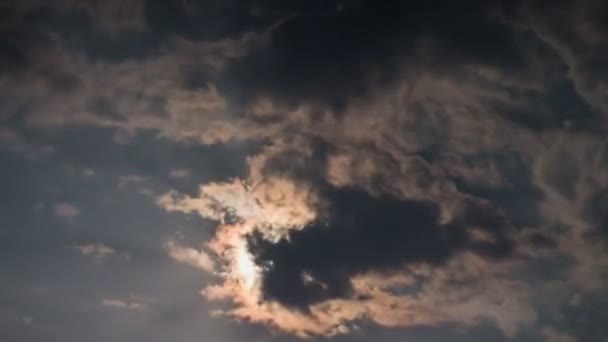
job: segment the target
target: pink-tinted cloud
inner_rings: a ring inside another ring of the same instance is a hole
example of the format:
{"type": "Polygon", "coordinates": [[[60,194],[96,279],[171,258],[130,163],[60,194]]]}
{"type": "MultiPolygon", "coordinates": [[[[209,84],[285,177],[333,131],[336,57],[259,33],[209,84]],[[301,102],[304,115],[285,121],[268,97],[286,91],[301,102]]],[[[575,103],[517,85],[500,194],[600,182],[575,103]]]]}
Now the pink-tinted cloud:
{"type": "Polygon", "coordinates": [[[199,269],[206,272],[213,272],[215,267],[213,259],[206,253],[204,251],[186,247],[179,246],[175,241],[169,241],[165,246],[166,249],[170,257],[178,262],[186,264],[199,269]]]}
{"type": "Polygon", "coordinates": [[[80,209],[72,203],[66,202],[59,202],[52,205],[52,212],[54,216],[58,218],[66,221],[71,222],[77,219],[80,214],[80,209]]]}

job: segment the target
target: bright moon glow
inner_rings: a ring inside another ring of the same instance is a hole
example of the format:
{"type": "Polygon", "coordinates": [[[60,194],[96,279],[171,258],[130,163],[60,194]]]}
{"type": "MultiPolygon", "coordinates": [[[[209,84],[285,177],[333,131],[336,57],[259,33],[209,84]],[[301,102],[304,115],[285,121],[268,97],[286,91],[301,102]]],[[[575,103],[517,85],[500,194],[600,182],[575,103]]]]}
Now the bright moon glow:
{"type": "Polygon", "coordinates": [[[243,283],[248,289],[252,289],[256,284],[259,277],[259,267],[255,263],[251,254],[247,249],[246,243],[242,242],[235,249],[235,272],[237,276],[243,283]]]}

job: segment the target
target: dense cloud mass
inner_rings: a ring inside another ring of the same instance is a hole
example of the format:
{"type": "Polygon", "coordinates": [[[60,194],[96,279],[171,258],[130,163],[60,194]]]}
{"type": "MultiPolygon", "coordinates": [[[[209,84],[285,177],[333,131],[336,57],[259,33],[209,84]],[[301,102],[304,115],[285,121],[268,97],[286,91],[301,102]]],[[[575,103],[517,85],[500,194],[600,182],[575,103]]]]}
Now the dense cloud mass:
{"type": "MultiPolygon", "coordinates": [[[[29,205],[38,216],[46,213],[69,228],[100,221],[89,217],[134,190],[157,211],[153,215],[129,202],[116,210],[129,215],[129,229],[99,233],[66,231],[54,240],[94,261],[95,267],[137,267],[138,253],[153,259],[159,255],[195,269],[202,278],[189,278],[206,302],[180,298],[182,307],[133,293],[134,280],[124,292],[116,285],[94,303],[105,308],[174,320],[202,309],[223,322],[237,320],[283,334],[272,338],[342,338],[395,328],[405,335],[422,327],[471,340],[604,341],[608,331],[597,318],[605,303],[597,299],[608,294],[608,61],[608,7],[604,1],[415,1],[194,1],[26,1],[9,2],[0,9],[0,140],[5,152],[31,162],[57,162],[89,182],[113,179],[112,186],[101,186],[81,204],[60,189],[52,188],[29,205]],[[179,217],[183,222],[149,235],[133,217],[160,215],[154,224],[179,217]],[[196,233],[185,233],[181,225],[197,225],[196,233]],[[116,187],[119,196],[105,194],[116,187]]],[[[147,276],[158,280],[165,274],[146,264],[147,276]]],[[[119,223],[109,215],[102,220],[108,227],[119,223]]],[[[27,325],[35,327],[37,320],[28,316],[27,325]]]]}
{"type": "Polygon", "coordinates": [[[450,222],[443,225],[439,223],[439,208],[434,203],[385,197],[375,198],[364,192],[346,188],[339,189],[329,188],[322,196],[330,201],[327,213],[309,225],[288,235],[288,237],[277,242],[269,242],[257,235],[250,243],[257,264],[272,264],[262,280],[263,295],[288,305],[303,307],[322,300],[352,296],[350,278],[356,275],[374,271],[382,273],[394,271],[407,264],[442,264],[456,252],[469,249],[481,255],[500,257],[508,256],[512,249],[510,242],[503,236],[491,236],[492,240],[475,242],[471,241],[465,230],[466,224],[476,224],[481,228],[500,235],[505,227],[504,223],[493,218],[487,219],[488,214],[483,212],[469,213],[476,222],[450,222]]]}

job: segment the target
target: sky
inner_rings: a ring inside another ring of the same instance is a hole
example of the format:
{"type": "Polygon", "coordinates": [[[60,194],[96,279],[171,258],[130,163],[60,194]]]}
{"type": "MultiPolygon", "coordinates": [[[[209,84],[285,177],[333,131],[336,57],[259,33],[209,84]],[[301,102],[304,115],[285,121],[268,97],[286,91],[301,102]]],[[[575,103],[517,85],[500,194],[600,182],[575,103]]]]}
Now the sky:
{"type": "Polygon", "coordinates": [[[0,3],[0,342],[60,341],[349,342],[530,341],[553,342],[608,342],[608,320],[608,54],[608,4],[601,0],[516,1],[228,0],[54,0],[7,0],[0,3]]]}

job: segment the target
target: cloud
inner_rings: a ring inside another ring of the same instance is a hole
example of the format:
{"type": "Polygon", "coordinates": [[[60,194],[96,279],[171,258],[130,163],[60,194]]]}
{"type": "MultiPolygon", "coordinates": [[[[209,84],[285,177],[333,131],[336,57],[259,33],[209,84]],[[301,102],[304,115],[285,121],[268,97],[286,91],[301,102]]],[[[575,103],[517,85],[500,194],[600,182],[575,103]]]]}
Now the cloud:
{"type": "Polygon", "coordinates": [[[567,5],[552,9],[540,5],[524,7],[527,20],[519,25],[527,25],[537,36],[541,40],[554,50],[568,67],[568,76],[571,80],[577,93],[593,108],[597,110],[605,118],[608,112],[608,104],[605,100],[605,95],[607,90],[606,73],[601,67],[601,56],[606,52],[605,29],[603,25],[603,19],[599,13],[606,11],[606,5],[600,1],[590,0],[575,5],[567,5]]]}
{"type": "Polygon", "coordinates": [[[545,103],[556,97],[551,72],[554,61],[539,66],[531,61],[544,55],[526,50],[523,64],[512,68],[474,56],[442,68],[444,47],[420,44],[401,69],[396,67],[394,82],[375,84],[362,93],[349,90],[338,107],[326,102],[322,95],[302,87],[290,94],[265,87],[240,116],[215,125],[211,141],[265,142],[249,157],[250,174],[246,179],[201,185],[200,195],[190,196],[171,191],[157,201],[166,210],[198,214],[219,224],[208,247],[230,271],[201,292],[210,300],[231,300],[235,307],[217,313],[264,324],[301,336],[331,335],[349,332],[359,320],[369,320],[383,326],[438,325],[448,323],[469,327],[491,320],[506,336],[516,337],[521,329],[535,324],[542,306],[536,302],[547,286],[565,276],[558,293],[597,290],[606,271],[604,247],[583,237],[593,228],[583,219],[582,204],[607,183],[601,141],[592,131],[564,128],[562,114],[545,103]],[[530,282],[525,275],[535,271],[535,263],[556,262],[562,258],[575,260],[574,265],[560,264],[562,271],[530,282]],[[565,158],[574,165],[569,171],[562,168],[565,158]],[[554,231],[556,225],[563,225],[563,231],[554,231]]]}
{"type": "Polygon", "coordinates": [[[54,151],[54,147],[47,145],[42,145],[30,142],[29,142],[19,133],[6,127],[0,126],[0,142],[2,146],[10,150],[30,158],[52,155],[54,151]]]}
{"type": "Polygon", "coordinates": [[[201,251],[192,248],[184,247],[177,245],[177,243],[173,241],[169,241],[165,246],[165,247],[170,257],[178,262],[186,264],[199,269],[206,272],[213,272],[214,268],[214,261],[208,254],[201,250],[201,251]]]}
{"type": "Polygon", "coordinates": [[[544,341],[549,342],[577,342],[578,340],[577,338],[569,334],[561,332],[552,327],[546,327],[542,329],[542,334],[544,338],[544,341]]]}
{"type": "Polygon", "coordinates": [[[568,305],[573,307],[577,307],[581,305],[581,298],[580,294],[574,294],[571,298],[569,302],[568,301],[568,305]]]}
{"type": "Polygon", "coordinates": [[[294,105],[314,103],[341,112],[350,98],[365,95],[380,83],[391,85],[400,78],[394,72],[400,69],[402,61],[416,54],[418,47],[428,43],[441,50],[444,46],[450,49],[446,53],[428,57],[427,61],[436,62],[443,66],[473,62],[485,62],[495,64],[517,64],[521,58],[516,45],[517,36],[509,29],[492,20],[487,14],[489,6],[476,6],[469,4],[452,5],[440,8],[417,2],[396,2],[379,4],[372,1],[344,2],[345,7],[339,12],[334,6],[296,2],[286,5],[278,5],[272,2],[261,2],[273,10],[291,11],[299,14],[288,21],[273,37],[273,49],[260,50],[246,58],[239,61],[230,69],[227,78],[240,81],[233,83],[247,100],[255,100],[257,96],[268,95],[284,104],[294,105]],[[501,40],[500,46],[493,43],[491,36],[501,40]],[[321,35],[324,39],[312,39],[321,35]]]}
{"type": "Polygon", "coordinates": [[[95,262],[100,263],[106,259],[116,254],[116,251],[112,248],[103,244],[83,244],[81,245],[72,246],[71,248],[78,251],[81,255],[91,257],[95,262]]]}
{"type": "Polygon", "coordinates": [[[82,176],[86,178],[90,178],[95,176],[97,173],[94,169],[88,168],[84,168],[86,169],[82,170],[82,176]]]}
{"type": "Polygon", "coordinates": [[[169,178],[174,179],[181,179],[189,177],[191,172],[189,171],[191,170],[183,169],[172,169],[169,173],[169,178]]]}
{"type": "Polygon", "coordinates": [[[432,69],[412,80],[406,73],[400,86],[348,102],[340,119],[305,105],[291,110],[278,104],[270,106],[286,112],[279,121],[266,124],[266,130],[242,129],[255,126],[255,119],[229,122],[226,127],[238,125],[241,129],[224,129],[225,141],[274,139],[249,158],[250,172],[248,179],[202,185],[199,197],[170,192],[157,201],[166,210],[198,213],[219,223],[210,247],[231,272],[221,277],[219,284],[207,286],[202,292],[209,300],[232,300],[234,308],[217,313],[261,323],[301,336],[332,335],[351,331],[358,320],[369,320],[384,326],[404,326],[454,324],[469,327],[490,320],[506,335],[515,338],[523,327],[534,325],[538,316],[535,298],[543,297],[543,287],[565,274],[567,278],[559,292],[599,289],[606,267],[601,246],[583,237],[592,228],[584,221],[579,200],[591,196],[590,189],[606,183],[604,165],[591,162],[598,159],[601,143],[593,134],[548,129],[541,133],[510,119],[496,109],[496,101],[518,108],[526,108],[528,99],[511,95],[510,89],[539,87],[522,75],[507,74],[496,68],[465,67],[460,73],[438,75],[432,69]],[[566,178],[580,199],[569,200],[567,193],[546,170],[556,168],[546,160],[568,149],[580,153],[572,160],[579,172],[566,178]],[[524,280],[526,272],[534,272],[534,263],[563,257],[576,259],[574,266],[562,265],[564,271],[540,280],[538,284],[524,280]],[[567,224],[562,233],[551,230],[554,224],[567,224]],[[386,286],[383,277],[399,279],[386,286]]]}
{"type": "Polygon", "coordinates": [[[26,316],[22,317],[22,320],[25,325],[32,325],[34,321],[33,317],[29,316],[26,316]]]}
{"type": "Polygon", "coordinates": [[[94,61],[83,52],[67,48],[68,42],[59,33],[43,31],[39,33],[44,37],[32,43],[46,55],[44,59],[29,59],[22,73],[8,72],[0,78],[0,86],[12,91],[6,97],[14,100],[3,103],[1,121],[5,121],[18,114],[19,108],[27,104],[28,110],[25,121],[29,128],[56,128],[78,125],[90,125],[116,129],[119,142],[123,143],[140,130],[157,130],[161,136],[180,141],[213,141],[214,137],[208,137],[202,132],[213,132],[218,120],[228,115],[226,101],[211,79],[231,63],[255,50],[267,45],[271,33],[280,25],[279,21],[260,31],[244,32],[240,36],[206,41],[195,41],[179,36],[170,36],[161,52],[139,61],[127,59],[116,63],[94,61]],[[198,69],[205,75],[202,81],[190,81],[198,69]]]}
{"type": "Polygon", "coordinates": [[[54,216],[63,220],[70,222],[74,221],[80,214],[80,209],[73,204],[68,202],[59,202],[53,204],[52,208],[52,212],[54,216]]]}
{"type": "Polygon", "coordinates": [[[91,20],[94,27],[99,30],[112,34],[117,34],[121,31],[143,31],[147,30],[147,25],[145,19],[145,2],[140,0],[125,2],[112,0],[100,2],[90,1],[83,1],[63,0],[50,3],[44,1],[34,0],[23,1],[15,2],[14,10],[19,15],[23,15],[33,12],[43,10],[52,10],[61,13],[67,13],[74,12],[85,15],[87,19],[91,20]]]}
{"type": "MultiPolygon", "coordinates": [[[[503,230],[500,220],[493,220],[484,225],[476,224],[490,234],[488,241],[472,241],[468,235],[465,221],[440,224],[440,211],[436,203],[392,198],[387,196],[375,198],[364,192],[346,188],[338,189],[329,187],[321,197],[330,202],[322,210],[328,212],[300,230],[292,232],[279,242],[267,241],[256,235],[249,241],[257,264],[270,265],[264,273],[262,291],[265,298],[290,306],[306,307],[317,302],[333,298],[347,298],[352,296],[351,277],[372,271],[381,273],[398,270],[407,265],[425,264],[440,265],[459,252],[469,250],[484,256],[502,258],[508,256],[512,250],[511,241],[495,233],[503,230]],[[314,281],[303,279],[303,274],[314,281]]],[[[467,215],[480,217],[481,212],[467,215]]]]}
{"type": "MultiPolygon", "coordinates": [[[[584,304],[587,295],[604,289],[608,268],[605,234],[608,157],[605,141],[607,108],[602,63],[607,40],[597,17],[600,2],[587,1],[581,6],[496,5],[480,8],[465,3],[437,9],[425,4],[379,4],[369,1],[347,2],[341,12],[308,2],[259,3],[259,9],[286,19],[254,30],[235,28],[226,37],[225,26],[204,39],[196,24],[204,10],[173,5],[183,24],[174,29],[157,20],[163,7],[146,7],[149,30],[164,34],[160,48],[141,59],[97,60],[77,49],[69,48],[70,39],[42,31],[43,41],[36,46],[45,58],[30,58],[26,68],[0,78],[9,99],[1,105],[4,121],[21,121],[29,129],[56,129],[83,125],[112,129],[114,143],[131,143],[140,132],[151,132],[172,142],[211,146],[241,144],[248,146],[248,176],[200,185],[198,195],[169,191],[155,200],[164,210],[196,214],[215,223],[212,238],[197,249],[170,240],[164,247],[171,258],[212,274],[215,280],[200,291],[208,300],[232,303],[214,313],[270,326],[303,337],[348,333],[362,320],[389,327],[449,324],[467,328],[490,322],[507,336],[515,339],[523,328],[537,327],[549,299],[555,309],[567,304],[574,292],[584,304]]],[[[139,175],[119,178],[119,188],[144,181],[139,175]]],[[[541,332],[548,339],[569,338],[549,327],[541,332]]],[[[130,308],[133,303],[109,298],[107,306],[130,308]]],[[[176,180],[188,176],[185,169],[173,169],[167,176],[176,180]]],[[[5,131],[4,140],[15,141],[14,131],[5,131]]],[[[61,217],[77,217],[78,209],[68,211],[61,217]]]]}
{"type": "Polygon", "coordinates": [[[47,206],[46,203],[42,202],[37,202],[33,204],[32,208],[34,212],[39,213],[43,211],[44,211],[47,206]]]}
{"type": "Polygon", "coordinates": [[[105,298],[101,300],[100,305],[110,308],[121,309],[136,311],[144,311],[148,308],[144,303],[134,300],[124,300],[112,298],[105,298]]]}
{"type": "Polygon", "coordinates": [[[490,275],[479,280],[480,273],[493,274],[492,260],[509,256],[510,247],[503,252],[503,238],[495,221],[470,221],[490,234],[490,241],[479,241],[469,236],[465,220],[440,224],[438,208],[431,203],[374,197],[360,190],[328,188],[326,194],[291,194],[282,190],[300,188],[289,181],[269,180],[285,185],[278,187],[261,184],[249,186],[239,182],[202,186],[200,198],[179,197],[169,194],[159,199],[159,204],[169,210],[188,212],[194,211],[221,223],[209,247],[225,263],[228,273],[221,275],[222,283],[208,286],[202,293],[209,299],[230,299],[236,304],[236,308],[221,313],[257,322],[262,322],[301,336],[330,335],[347,332],[355,321],[364,317],[386,326],[432,325],[447,322],[474,325],[484,319],[493,319],[506,334],[514,336],[522,325],[531,324],[536,318],[535,310],[525,301],[531,294],[525,284],[503,281],[490,275]],[[453,286],[453,282],[467,284],[468,290],[453,286]],[[285,205],[297,211],[281,213],[285,205]],[[512,299],[497,302],[502,297],[512,299]]]}
{"type": "Polygon", "coordinates": [[[140,184],[146,181],[146,178],[142,176],[138,175],[127,175],[125,176],[120,176],[118,180],[118,187],[119,189],[123,189],[129,185],[132,184],[140,184]]]}

